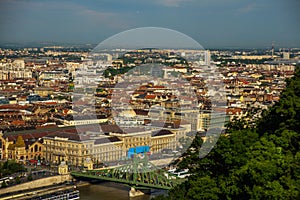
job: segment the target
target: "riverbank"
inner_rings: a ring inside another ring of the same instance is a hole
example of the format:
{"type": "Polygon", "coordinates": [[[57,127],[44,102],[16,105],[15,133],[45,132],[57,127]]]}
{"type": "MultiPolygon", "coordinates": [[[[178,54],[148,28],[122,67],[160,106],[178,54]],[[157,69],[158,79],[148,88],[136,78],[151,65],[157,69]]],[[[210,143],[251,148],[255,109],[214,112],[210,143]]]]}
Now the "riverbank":
{"type": "Polygon", "coordinates": [[[21,191],[31,190],[34,189],[59,184],[67,182],[68,182],[73,179],[72,178],[69,174],[65,175],[60,175],[43,178],[20,184],[0,189],[0,195],[18,192],[21,191]]]}
{"type": "Polygon", "coordinates": [[[38,194],[47,194],[47,192],[52,193],[50,192],[56,190],[60,189],[62,190],[67,189],[74,188],[74,186],[79,187],[88,185],[90,183],[84,182],[75,182],[75,184],[69,184],[73,179],[71,175],[67,174],[68,175],[58,175],[39,179],[24,183],[0,189],[0,199],[18,199],[18,197],[22,197],[19,199],[23,199],[28,196],[35,196],[38,194]]]}
{"type": "Polygon", "coordinates": [[[89,185],[89,183],[85,182],[79,182],[78,184],[74,185],[65,185],[67,184],[51,186],[44,188],[38,189],[38,188],[32,191],[24,192],[17,194],[11,195],[0,199],[2,200],[6,200],[10,199],[17,200],[27,200],[32,199],[35,197],[37,197],[49,194],[57,193],[61,192],[62,194],[64,191],[71,190],[75,190],[78,188],[89,185]]]}
{"type": "Polygon", "coordinates": [[[90,184],[87,182],[78,182],[74,184],[62,184],[62,183],[45,187],[40,187],[28,190],[20,190],[11,194],[7,194],[7,195],[1,197],[0,199],[3,200],[13,199],[14,200],[28,200],[33,198],[34,197],[45,195],[57,192],[62,192],[68,190],[76,189],[84,186],[88,186],[90,184]]]}

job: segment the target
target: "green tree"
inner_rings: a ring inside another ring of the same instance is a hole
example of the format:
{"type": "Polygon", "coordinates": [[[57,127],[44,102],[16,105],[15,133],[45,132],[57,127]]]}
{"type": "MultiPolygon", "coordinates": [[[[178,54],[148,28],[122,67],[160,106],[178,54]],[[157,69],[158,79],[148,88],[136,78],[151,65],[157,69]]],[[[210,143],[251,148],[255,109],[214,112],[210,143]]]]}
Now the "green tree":
{"type": "Polygon", "coordinates": [[[18,184],[22,183],[21,182],[20,177],[18,175],[15,179],[15,183],[18,184]]]}
{"type": "Polygon", "coordinates": [[[29,181],[32,181],[33,179],[32,174],[29,174],[27,177],[28,182],[29,181]]]}
{"type": "Polygon", "coordinates": [[[3,188],[7,187],[7,184],[4,180],[1,185],[2,189],[3,188]]]}
{"type": "Polygon", "coordinates": [[[205,176],[201,177],[192,177],[189,181],[189,188],[190,188],[187,192],[187,198],[190,199],[200,200],[203,199],[211,199],[211,200],[215,199],[219,199],[219,195],[220,191],[219,187],[217,185],[216,181],[209,176],[205,176]]]}
{"type": "Polygon", "coordinates": [[[9,161],[5,161],[5,162],[0,164],[0,173],[1,177],[3,177],[14,173],[21,172],[25,171],[25,167],[21,164],[16,162],[13,160],[7,160],[9,161]]]}

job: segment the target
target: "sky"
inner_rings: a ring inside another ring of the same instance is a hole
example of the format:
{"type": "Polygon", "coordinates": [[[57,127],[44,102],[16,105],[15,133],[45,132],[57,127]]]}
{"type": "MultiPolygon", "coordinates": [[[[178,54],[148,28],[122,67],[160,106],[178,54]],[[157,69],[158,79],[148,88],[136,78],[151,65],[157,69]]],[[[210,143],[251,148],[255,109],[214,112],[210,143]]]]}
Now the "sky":
{"type": "Polygon", "coordinates": [[[83,44],[87,43],[97,44],[111,36],[130,29],[144,27],[161,27],[176,30],[189,36],[206,48],[270,48],[273,41],[276,47],[300,47],[300,15],[298,11],[300,4],[300,0],[68,0],[0,0],[0,44],[11,43],[48,42],[83,44]]]}

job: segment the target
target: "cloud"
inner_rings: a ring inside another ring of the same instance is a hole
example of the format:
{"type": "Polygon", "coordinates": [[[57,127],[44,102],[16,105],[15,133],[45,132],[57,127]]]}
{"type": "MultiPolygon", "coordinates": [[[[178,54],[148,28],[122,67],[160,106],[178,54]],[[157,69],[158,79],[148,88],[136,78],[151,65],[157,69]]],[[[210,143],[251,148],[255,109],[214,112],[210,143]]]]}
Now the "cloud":
{"type": "MultiPolygon", "coordinates": [[[[212,6],[219,5],[217,6],[223,5],[234,4],[241,1],[242,0],[155,0],[149,1],[147,0],[147,2],[150,2],[154,4],[166,7],[179,7],[183,5],[184,4],[190,4],[194,6],[199,6],[203,7],[212,6]]],[[[140,2],[143,0],[139,0],[140,2]]],[[[252,0],[248,0],[246,1],[250,1],[252,0]]]]}
{"type": "Polygon", "coordinates": [[[126,29],[130,27],[129,22],[124,19],[124,17],[121,17],[119,13],[113,12],[108,12],[93,10],[88,8],[84,8],[84,9],[77,10],[77,14],[81,16],[83,18],[96,24],[100,25],[104,25],[111,28],[118,29],[126,29]]]}
{"type": "Polygon", "coordinates": [[[85,9],[78,10],[77,13],[78,14],[82,16],[83,17],[87,17],[91,19],[101,19],[101,21],[111,20],[110,19],[117,16],[117,14],[112,12],[103,12],[90,9],[85,8],[85,9]]]}
{"type": "Polygon", "coordinates": [[[238,13],[243,14],[249,13],[256,9],[258,6],[256,3],[252,3],[245,5],[245,6],[238,9],[237,10],[238,13]]]}
{"type": "Polygon", "coordinates": [[[103,26],[107,28],[120,29],[127,29],[130,25],[131,22],[128,20],[126,20],[126,14],[118,12],[106,10],[102,10],[100,9],[96,10],[80,3],[69,1],[56,1],[58,0],[50,1],[33,1],[11,0],[0,0],[1,1],[0,7],[4,5],[6,6],[7,10],[15,9],[17,8],[23,12],[33,13],[42,12],[49,13],[53,11],[58,12],[62,11],[60,14],[62,17],[67,16],[74,16],[74,19],[80,20],[80,22],[84,22],[93,23],[97,26],[103,26]]]}
{"type": "Polygon", "coordinates": [[[183,3],[191,0],[154,0],[155,3],[161,5],[168,7],[178,7],[183,3]]]}

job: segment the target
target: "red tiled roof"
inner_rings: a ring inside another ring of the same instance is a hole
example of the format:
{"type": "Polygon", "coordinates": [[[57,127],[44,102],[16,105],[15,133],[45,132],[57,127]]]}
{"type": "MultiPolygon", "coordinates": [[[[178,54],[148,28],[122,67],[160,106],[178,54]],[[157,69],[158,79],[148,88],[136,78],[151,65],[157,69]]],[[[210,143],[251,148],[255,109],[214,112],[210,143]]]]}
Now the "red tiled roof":
{"type": "Polygon", "coordinates": [[[11,125],[25,125],[25,121],[23,120],[15,120],[11,122],[11,125]]]}
{"type": "Polygon", "coordinates": [[[155,99],[156,97],[156,95],[147,95],[146,94],[145,99],[155,99]]]}
{"type": "Polygon", "coordinates": [[[4,105],[0,105],[0,109],[14,109],[25,110],[29,107],[25,105],[26,106],[23,106],[15,104],[6,104],[4,105]]]}
{"type": "Polygon", "coordinates": [[[158,86],[154,86],[151,88],[166,88],[164,86],[156,85],[158,86]]]}

